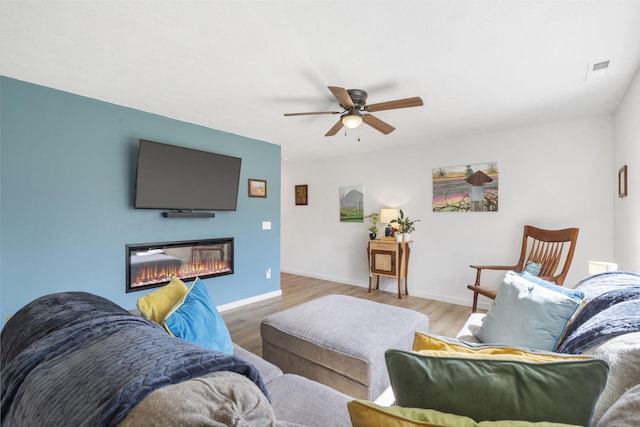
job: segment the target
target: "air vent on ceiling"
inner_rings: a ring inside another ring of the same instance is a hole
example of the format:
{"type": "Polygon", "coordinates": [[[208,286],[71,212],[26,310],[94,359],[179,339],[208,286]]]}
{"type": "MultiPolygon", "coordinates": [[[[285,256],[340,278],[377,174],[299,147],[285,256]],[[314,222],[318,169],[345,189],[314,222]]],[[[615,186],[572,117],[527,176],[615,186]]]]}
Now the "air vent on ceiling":
{"type": "Polygon", "coordinates": [[[592,79],[596,79],[604,77],[610,68],[611,60],[606,60],[598,62],[589,64],[587,72],[585,79],[588,80],[592,79]]]}

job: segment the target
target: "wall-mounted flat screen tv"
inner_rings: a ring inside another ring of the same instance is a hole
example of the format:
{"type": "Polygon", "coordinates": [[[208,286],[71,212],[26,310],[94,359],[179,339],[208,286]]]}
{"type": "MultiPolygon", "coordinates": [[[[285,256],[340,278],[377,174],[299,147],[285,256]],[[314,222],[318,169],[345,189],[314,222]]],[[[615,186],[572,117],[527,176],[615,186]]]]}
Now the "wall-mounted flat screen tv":
{"type": "Polygon", "coordinates": [[[134,209],[164,209],[178,211],[208,210],[213,211],[236,211],[241,164],[240,158],[150,141],[139,140],[135,188],[134,209]]]}

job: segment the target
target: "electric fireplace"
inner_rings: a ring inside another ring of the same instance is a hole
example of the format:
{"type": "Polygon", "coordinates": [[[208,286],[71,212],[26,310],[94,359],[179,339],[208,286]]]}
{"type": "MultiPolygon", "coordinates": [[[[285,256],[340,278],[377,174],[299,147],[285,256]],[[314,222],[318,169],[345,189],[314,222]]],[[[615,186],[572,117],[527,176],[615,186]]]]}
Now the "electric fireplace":
{"type": "Polygon", "coordinates": [[[173,275],[184,281],[195,280],[196,277],[205,278],[224,275],[233,274],[234,238],[219,238],[214,239],[126,245],[126,292],[132,292],[161,286],[170,282],[173,275]]]}

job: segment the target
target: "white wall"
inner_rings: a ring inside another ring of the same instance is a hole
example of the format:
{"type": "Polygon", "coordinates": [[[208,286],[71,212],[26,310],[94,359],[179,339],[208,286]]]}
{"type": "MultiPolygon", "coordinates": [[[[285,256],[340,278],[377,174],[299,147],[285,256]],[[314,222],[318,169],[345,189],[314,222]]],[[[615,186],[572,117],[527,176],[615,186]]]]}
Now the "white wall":
{"type": "MultiPolygon", "coordinates": [[[[611,116],[568,121],[443,141],[425,141],[421,147],[403,151],[380,152],[346,158],[306,161],[284,161],[282,171],[282,271],[363,286],[368,285],[366,246],[368,223],[354,224],[339,223],[338,210],[338,187],[348,185],[365,185],[365,212],[370,213],[386,206],[400,206],[409,216],[419,219],[411,248],[409,290],[412,295],[470,306],[472,294],[465,287],[476,278],[469,264],[511,264],[517,261],[523,226],[529,224],[551,229],[580,227],[580,234],[572,268],[564,285],[571,285],[586,274],[588,260],[611,260],[613,256],[613,189],[616,178],[609,173],[613,167],[613,125],[611,116]],[[500,204],[498,213],[432,213],[432,168],[497,161],[500,169],[500,204]],[[296,184],[309,184],[309,206],[294,206],[294,188],[296,184]]],[[[384,290],[395,291],[395,281],[387,279],[383,284],[384,290]]],[[[389,135],[389,146],[401,133],[389,135]]]]}
{"type": "Polygon", "coordinates": [[[614,198],[615,214],[614,237],[615,259],[620,270],[640,272],[640,71],[639,71],[614,115],[614,133],[615,137],[614,152],[614,165],[613,176],[624,165],[628,165],[628,196],[623,198],[614,198]]]}

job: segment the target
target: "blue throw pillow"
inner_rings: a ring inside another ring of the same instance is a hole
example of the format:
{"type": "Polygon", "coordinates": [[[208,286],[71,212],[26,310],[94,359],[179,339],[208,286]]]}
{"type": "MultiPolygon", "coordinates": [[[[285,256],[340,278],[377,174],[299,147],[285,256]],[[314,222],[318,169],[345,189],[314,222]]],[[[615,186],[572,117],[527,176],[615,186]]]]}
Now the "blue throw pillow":
{"type": "Polygon", "coordinates": [[[496,298],[475,335],[482,343],[499,343],[508,345],[548,351],[554,351],[570,321],[581,305],[581,298],[569,295],[528,280],[516,272],[509,271],[505,275],[504,280],[498,291],[496,298]]]}
{"type": "Polygon", "coordinates": [[[229,354],[233,354],[233,344],[227,327],[210,297],[204,283],[197,277],[194,283],[186,294],[169,312],[164,319],[163,323],[168,332],[172,335],[201,346],[229,354]]]}

